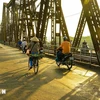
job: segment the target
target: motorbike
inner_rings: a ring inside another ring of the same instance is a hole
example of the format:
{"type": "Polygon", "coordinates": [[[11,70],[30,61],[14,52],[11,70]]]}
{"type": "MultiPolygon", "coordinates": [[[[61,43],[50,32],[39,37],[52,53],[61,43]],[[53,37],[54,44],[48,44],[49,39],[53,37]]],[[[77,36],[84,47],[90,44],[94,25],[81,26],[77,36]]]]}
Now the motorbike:
{"type": "Polygon", "coordinates": [[[68,54],[64,54],[63,56],[64,57],[59,60],[56,56],[56,63],[59,68],[62,64],[63,65],[67,66],[68,70],[70,70],[72,68],[74,60],[74,56],[73,58],[72,53],[66,53],[68,54]]]}

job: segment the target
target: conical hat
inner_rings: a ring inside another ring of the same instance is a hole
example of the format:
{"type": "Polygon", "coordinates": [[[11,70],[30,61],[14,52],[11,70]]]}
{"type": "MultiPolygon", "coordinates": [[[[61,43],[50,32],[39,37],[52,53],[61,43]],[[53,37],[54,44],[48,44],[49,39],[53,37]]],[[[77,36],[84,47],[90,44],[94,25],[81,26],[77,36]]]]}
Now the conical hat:
{"type": "Polygon", "coordinates": [[[32,41],[39,42],[39,39],[36,37],[34,37],[30,39],[32,41]]]}

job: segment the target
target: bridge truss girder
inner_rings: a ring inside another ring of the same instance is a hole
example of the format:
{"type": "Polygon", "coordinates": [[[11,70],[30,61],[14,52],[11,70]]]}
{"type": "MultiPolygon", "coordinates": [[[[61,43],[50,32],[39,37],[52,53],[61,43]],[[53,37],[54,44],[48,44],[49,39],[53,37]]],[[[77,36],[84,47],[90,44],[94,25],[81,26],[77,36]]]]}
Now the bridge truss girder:
{"type": "MultiPolygon", "coordinates": [[[[67,29],[61,5],[61,0],[29,0],[10,0],[10,1],[7,5],[7,10],[8,12],[7,17],[8,19],[6,21],[7,26],[7,30],[9,30],[9,32],[6,32],[12,40],[11,41],[15,40],[13,41],[17,42],[21,37],[25,37],[29,41],[31,37],[36,35],[37,37],[42,39],[45,43],[46,39],[47,30],[49,19],[51,19],[51,44],[56,44],[56,37],[59,37],[59,44],[61,43],[61,39],[60,36],[67,36],[69,40],[70,42],[70,40],[67,29]],[[56,32],[57,28],[57,24],[59,24],[59,33],[56,32]],[[37,2],[39,2],[38,4],[37,6],[37,2]],[[39,10],[36,9],[38,8],[39,10]]],[[[5,17],[5,14],[4,15],[5,17]]],[[[3,20],[2,21],[3,23],[3,20]]]]}

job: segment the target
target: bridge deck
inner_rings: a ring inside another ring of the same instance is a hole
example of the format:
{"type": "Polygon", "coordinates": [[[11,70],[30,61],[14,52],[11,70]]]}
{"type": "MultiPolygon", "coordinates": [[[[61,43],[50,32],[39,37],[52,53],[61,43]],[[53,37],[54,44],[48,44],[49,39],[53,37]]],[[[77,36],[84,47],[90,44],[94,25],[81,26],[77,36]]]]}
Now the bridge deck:
{"type": "Polygon", "coordinates": [[[0,91],[1,91],[1,89],[6,89],[6,94],[3,94],[2,96],[1,92],[0,93],[0,100],[96,100],[100,99],[100,68],[85,66],[87,65],[81,66],[75,64],[71,70],[72,71],[68,71],[63,65],[61,68],[58,68],[56,64],[54,59],[51,59],[46,57],[42,58],[39,62],[39,73],[36,75],[33,74],[33,70],[28,71],[27,60],[28,62],[28,56],[24,54],[22,54],[22,52],[15,48],[10,47],[5,45],[0,44],[0,86],[0,91]]]}

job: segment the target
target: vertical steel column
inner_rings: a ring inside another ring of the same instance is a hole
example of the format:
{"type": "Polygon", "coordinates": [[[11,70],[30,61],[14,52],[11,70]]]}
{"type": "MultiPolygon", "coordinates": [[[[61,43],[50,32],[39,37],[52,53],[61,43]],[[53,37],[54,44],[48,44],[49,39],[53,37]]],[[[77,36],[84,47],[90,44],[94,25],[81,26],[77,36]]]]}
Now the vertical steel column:
{"type": "Polygon", "coordinates": [[[55,27],[56,27],[55,38],[56,43],[54,44],[57,44],[58,40],[60,45],[61,43],[61,38],[62,34],[60,33],[62,33],[61,28],[61,15],[62,17],[61,12],[61,0],[57,1],[59,0],[56,0],[55,3],[55,8],[56,12],[55,10],[56,14],[55,27]],[[58,31],[59,31],[59,32],[58,33],[58,31]]]}
{"type": "MultiPolygon", "coordinates": [[[[60,35],[59,32],[57,35],[56,33],[56,37],[58,35],[60,38],[61,36],[61,32],[62,34],[62,36],[67,36],[68,40],[70,41],[70,40],[67,28],[66,24],[63,13],[61,5],[61,0],[56,0],[55,4],[56,2],[56,24],[60,25],[60,35]]],[[[60,41],[61,41],[61,40],[60,39],[60,41]]],[[[59,42],[59,44],[60,44],[60,43],[59,42]]]]}
{"type": "Polygon", "coordinates": [[[2,34],[1,32],[2,36],[2,40],[4,41],[7,41],[7,35],[6,30],[7,18],[7,3],[3,3],[3,8],[2,21],[2,34]]]}
{"type": "Polygon", "coordinates": [[[44,35],[45,29],[47,26],[48,21],[47,23],[48,20],[48,16],[47,18],[49,10],[48,8],[49,6],[49,0],[41,0],[40,10],[38,22],[37,30],[36,35],[37,37],[43,39],[41,40],[46,41],[44,39],[45,33],[44,35]]]}
{"type": "Polygon", "coordinates": [[[55,43],[55,39],[54,41],[55,37],[55,14],[54,3],[55,5],[54,0],[51,0],[51,6],[50,10],[51,18],[51,44],[54,45],[55,43]]]}
{"type": "MultiPolygon", "coordinates": [[[[32,14],[33,12],[31,10],[32,1],[26,0],[25,1],[25,12],[27,24],[28,34],[29,41],[31,39],[29,38],[35,35],[34,32],[34,27],[33,29],[34,26],[32,22],[33,22],[32,19],[32,14]],[[29,33],[33,32],[32,33],[32,34],[29,33]]],[[[33,8],[34,8],[34,7],[33,6],[33,8]]]]}

